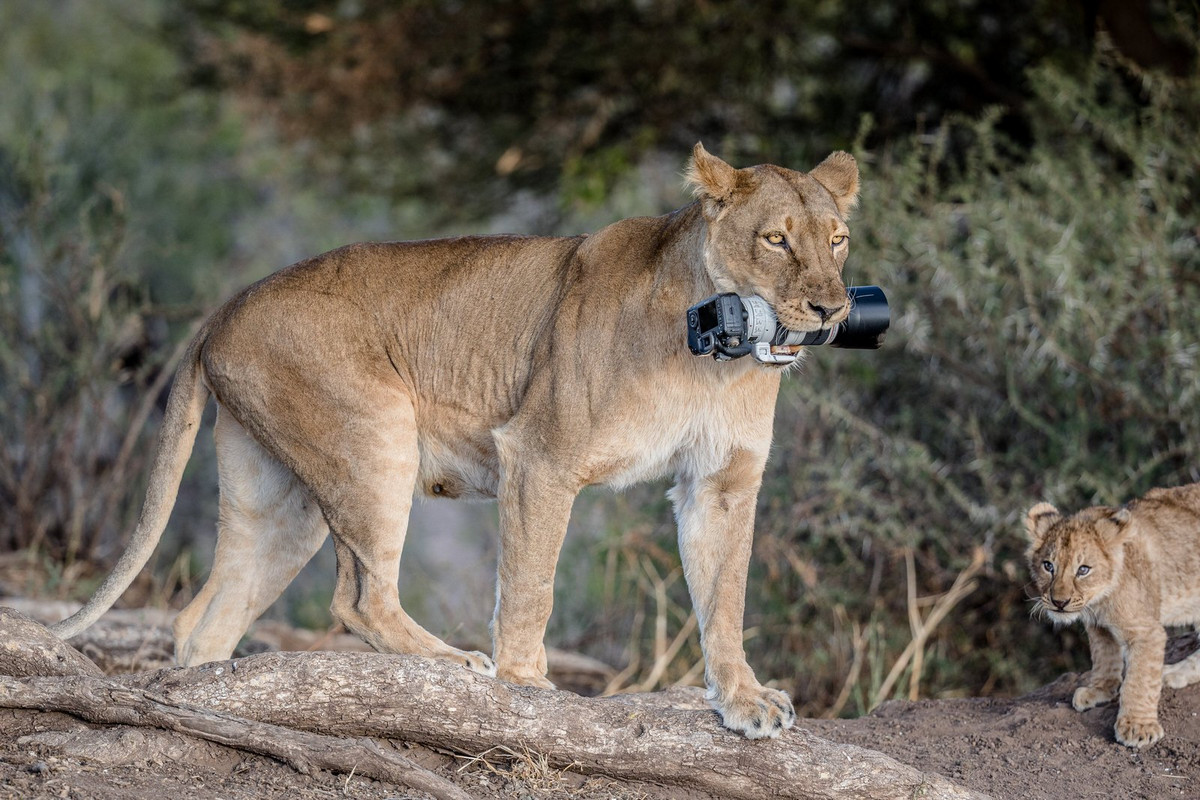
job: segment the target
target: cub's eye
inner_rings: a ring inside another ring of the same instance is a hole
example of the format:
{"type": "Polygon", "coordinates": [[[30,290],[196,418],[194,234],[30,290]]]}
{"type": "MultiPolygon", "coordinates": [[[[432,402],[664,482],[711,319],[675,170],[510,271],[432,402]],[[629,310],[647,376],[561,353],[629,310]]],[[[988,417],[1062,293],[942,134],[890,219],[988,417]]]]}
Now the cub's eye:
{"type": "Polygon", "coordinates": [[[839,247],[847,242],[849,237],[846,235],[835,235],[831,240],[831,246],[835,248],[839,247]]]}
{"type": "Polygon", "coordinates": [[[774,232],[765,235],[765,238],[768,243],[774,246],[786,246],[785,236],[782,233],[774,232]]]}
{"type": "Polygon", "coordinates": [[[1091,568],[1087,565],[1082,565],[1078,568],[1076,573],[1077,577],[1081,577],[1085,576],[1090,573],[1091,568]]]}
{"type": "Polygon", "coordinates": [[[1051,574],[1053,574],[1055,570],[1053,563],[1047,560],[1043,561],[1042,565],[1045,571],[1051,574]]]}

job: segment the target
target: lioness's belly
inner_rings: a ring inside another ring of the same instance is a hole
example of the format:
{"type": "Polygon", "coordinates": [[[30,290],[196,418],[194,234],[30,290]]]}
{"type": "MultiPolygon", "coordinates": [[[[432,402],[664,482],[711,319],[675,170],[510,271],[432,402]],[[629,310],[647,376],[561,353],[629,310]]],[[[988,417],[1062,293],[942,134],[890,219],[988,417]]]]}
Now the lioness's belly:
{"type": "MultiPolygon", "coordinates": [[[[675,404],[645,407],[639,419],[631,425],[591,430],[571,447],[572,463],[561,465],[565,471],[584,477],[585,484],[621,489],[642,482],[682,473],[701,477],[720,470],[734,449],[761,446],[746,420],[731,420],[728,414],[710,413],[680,414],[675,404]]],[[[424,431],[419,431],[419,465],[416,491],[431,497],[474,499],[495,498],[499,487],[499,461],[491,431],[424,431]]]]}
{"type": "Polygon", "coordinates": [[[499,464],[495,449],[490,440],[484,441],[481,437],[459,438],[421,432],[418,437],[419,463],[416,491],[427,496],[448,498],[483,499],[496,497],[499,483],[499,464]]]}

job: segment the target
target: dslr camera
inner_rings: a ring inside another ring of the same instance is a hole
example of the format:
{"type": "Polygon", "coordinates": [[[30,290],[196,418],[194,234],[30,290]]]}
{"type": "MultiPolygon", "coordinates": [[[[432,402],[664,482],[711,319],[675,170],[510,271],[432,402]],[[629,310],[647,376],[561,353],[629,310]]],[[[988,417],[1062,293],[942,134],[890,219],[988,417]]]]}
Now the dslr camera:
{"type": "Polygon", "coordinates": [[[688,347],[697,356],[712,355],[714,359],[724,361],[751,355],[759,362],[773,364],[789,364],[795,361],[803,346],[828,344],[834,347],[853,349],[878,349],[890,324],[889,306],[883,290],[875,285],[847,288],[851,311],[845,321],[833,327],[805,333],[793,331],[779,325],[774,311],[764,299],[756,295],[743,297],[733,293],[717,294],[694,305],[687,312],[688,347]]]}

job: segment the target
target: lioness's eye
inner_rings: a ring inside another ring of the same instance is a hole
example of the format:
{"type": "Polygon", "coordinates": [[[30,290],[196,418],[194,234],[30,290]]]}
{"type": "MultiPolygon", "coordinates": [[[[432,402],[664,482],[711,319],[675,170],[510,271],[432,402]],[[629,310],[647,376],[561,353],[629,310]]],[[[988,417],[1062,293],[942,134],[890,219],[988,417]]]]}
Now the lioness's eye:
{"type": "Polygon", "coordinates": [[[765,237],[768,243],[777,246],[784,244],[785,239],[782,233],[768,233],[765,237]]]}
{"type": "Polygon", "coordinates": [[[848,240],[848,236],[844,235],[835,235],[831,240],[831,245],[835,248],[842,245],[848,240]]]}
{"type": "Polygon", "coordinates": [[[1045,571],[1049,573],[1053,574],[1054,570],[1054,566],[1052,562],[1045,560],[1042,565],[1045,571]]]}
{"type": "Polygon", "coordinates": [[[1080,577],[1086,576],[1090,571],[1090,566],[1085,565],[1081,565],[1077,570],[1077,576],[1080,577]]]}

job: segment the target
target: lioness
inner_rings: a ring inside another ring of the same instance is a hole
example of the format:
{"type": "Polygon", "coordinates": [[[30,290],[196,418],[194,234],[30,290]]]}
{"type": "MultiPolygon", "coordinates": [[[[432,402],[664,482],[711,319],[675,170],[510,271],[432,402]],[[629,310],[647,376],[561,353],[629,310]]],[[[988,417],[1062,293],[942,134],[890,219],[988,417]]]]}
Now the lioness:
{"type": "Polygon", "coordinates": [[[811,331],[836,325],[849,314],[842,272],[849,246],[846,216],[856,202],[859,176],[853,157],[836,151],[808,174],[768,165],[737,170],[696,144],[687,174],[698,201],[663,217],[623,219],[587,237],[492,236],[351,245],[291,266],[247,288],[212,315],[189,347],[170,393],[143,512],[126,551],[92,600],[53,630],[66,639],[92,623],[114,602],[146,563],[167,522],[209,393],[216,397],[220,504],[218,543],[210,578],[174,623],[177,659],[186,666],[228,657],[248,626],[273,602],[331,532],[338,562],[332,614],[377,650],[442,658],[515,683],[549,688],[543,636],[552,605],[556,564],[574,497],[587,484],[619,487],[669,474],[686,578],[699,621],[710,699],[726,726],[751,738],[776,736],[796,718],[789,696],[757,682],[742,648],[744,599],[757,493],[768,452],[781,370],[746,359],[724,363],[693,357],[685,345],[685,314],[690,305],[718,291],[762,295],[789,330],[811,331]],[[446,498],[498,497],[501,533],[492,657],[451,647],[414,623],[397,602],[398,567],[413,491],[446,498]]]}
{"type": "Polygon", "coordinates": [[[1121,696],[1114,735],[1121,744],[1139,748],[1159,742],[1164,732],[1156,716],[1162,683],[1177,689],[1200,680],[1200,653],[1164,668],[1164,647],[1168,638],[1164,626],[1200,624],[1200,483],[1177,488],[1153,490],[1123,508],[1093,507],[1065,517],[1047,502],[1036,505],[1027,512],[1028,558],[1040,598],[1039,607],[1054,623],[1065,624],[1081,618],[1088,633],[1093,668],[1073,696],[1073,707],[1081,712],[1121,696]]]}

